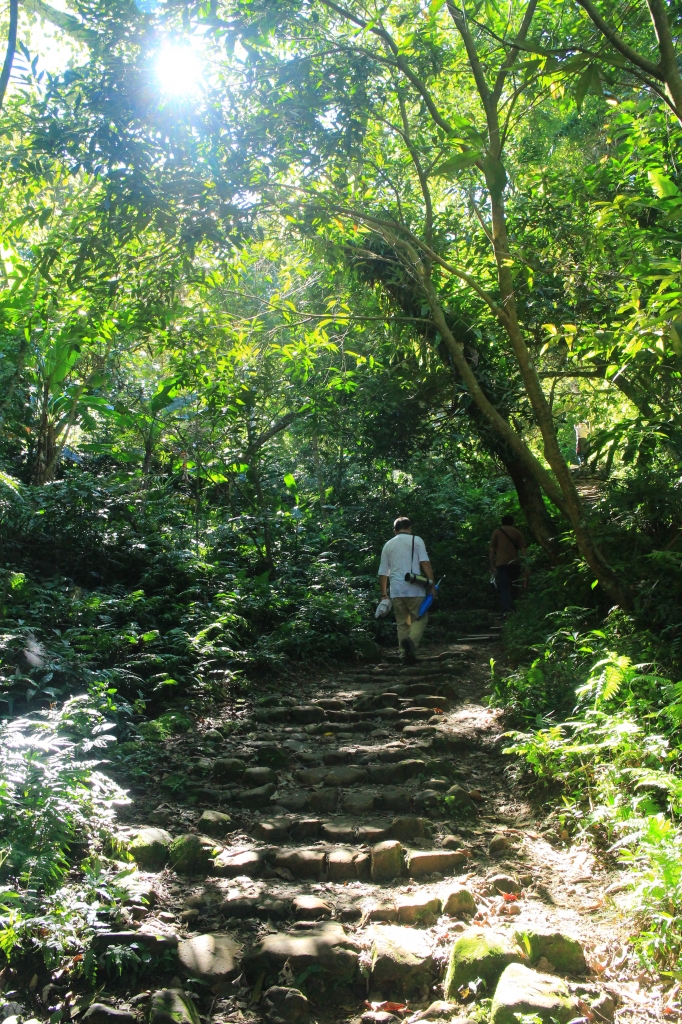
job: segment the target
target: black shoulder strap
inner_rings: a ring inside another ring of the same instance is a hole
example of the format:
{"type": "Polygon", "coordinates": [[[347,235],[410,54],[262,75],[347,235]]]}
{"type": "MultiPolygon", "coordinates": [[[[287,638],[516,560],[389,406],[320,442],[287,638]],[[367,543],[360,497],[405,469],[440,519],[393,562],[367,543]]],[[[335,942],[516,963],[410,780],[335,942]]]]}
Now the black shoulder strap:
{"type": "Polygon", "coordinates": [[[410,571],[413,572],[414,570],[414,556],[415,540],[415,536],[413,533],[412,541],[411,562],[411,566],[410,571]]]}
{"type": "Polygon", "coordinates": [[[517,550],[517,552],[520,548],[520,546],[514,538],[508,534],[504,528],[501,526],[497,528],[508,538],[517,550]]]}

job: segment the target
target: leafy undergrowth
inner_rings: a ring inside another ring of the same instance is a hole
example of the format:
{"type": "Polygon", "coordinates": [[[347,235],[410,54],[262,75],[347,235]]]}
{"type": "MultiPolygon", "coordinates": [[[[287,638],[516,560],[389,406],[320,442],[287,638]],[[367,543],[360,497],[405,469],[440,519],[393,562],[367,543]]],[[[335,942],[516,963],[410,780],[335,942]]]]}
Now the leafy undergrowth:
{"type": "Polygon", "coordinates": [[[536,721],[540,728],[510,733],[506,753],[518,758],[513,770],[529,773],[545,787],[546,795],[557,804],[556,815],[573,842],[587,839],[596,845],[606,859],[621,865],[630,895],[629,906],[639,924],[635,946],[647,970],[682,976],[682,829],[677,822],[682,807],[679,726],[682,716],[682,685],[654,672],[650,663],[634,665],[629,657],[608,651],[584,673],[582,686],[570,688],[587,657],[594,660],[595,647],[608,641],[607,630],[572,635],[573,658],[565,659],[568,638],[564,630],[553,636],[541,659],[504,680],[494,679],[494,701],[508,702],[514,716],[536,721]],[[552,721],[545,709],[552,694],[562,699],[564,708],[570,690],[575,708],[563,721],[552,721]]]}
{"type": "Polygon", "coordinates": [[[68,700],[59,708],[0,723],[0,949],[6,958],[52,967],[62,964],[66,954],[82,966],[84,942],[98,915],[111,913],[124,893],[125,869],[96,855],[110,839],[117,806],[128,801],[125,792],[100,770],[114,726],[87,696],[68,700]]]}

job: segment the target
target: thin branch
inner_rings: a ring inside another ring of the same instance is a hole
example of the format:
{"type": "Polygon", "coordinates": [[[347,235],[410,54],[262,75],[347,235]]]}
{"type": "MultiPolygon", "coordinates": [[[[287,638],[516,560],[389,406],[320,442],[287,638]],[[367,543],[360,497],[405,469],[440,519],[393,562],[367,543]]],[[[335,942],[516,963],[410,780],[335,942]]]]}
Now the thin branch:
{"type": "MultiPolygon", "coordinates": [[[[368,30],[383,41],[393,55],[396,65],[420,94],[436,124],[449,134],[453,134],[453,128],[449,123],[440,113],[425,83],[412,71],[392,37],[384,28],[375,25],[368,30]]],[[[370,23],[352,14],[351,12],[330,0],[322,0],[323,4],[342,17],[361,28],[367,29],[370,23]]]]}
{"type": "Polygon", "coordinates": [[[516,38],[513,42],[505,60],[499,70],[496,79],[494,87],[492,91],[492,101],[497,105],[501,95],[508,72],[516,61],[520,51],[518,45],[524,42],[530,28],[531,23],[534,16],[537,4],[537,0],[529,0],[519,31],[516,38]]]}
{"type": "Polygon", "coordinates": [[[0,77],[0,111],[4,103],[4,100],[11,73],[16,47],[18,20],[18,0],[10,0],[8,37],[6,53],[0,77]]]}
{"type": "Polygon", "coordinates": [[[665,76],[661,64],[656,64],[641,55],[623,40],[615,28],[607,23],[590,0],[577,0],[592,21],[602,34],[626,59],[649,75],[661,81],[665,81],[665,76]]]}
{"type": "Polygon", "coordinates": [[[398,89],[398,100],[403,126],[405,144],[410,154],[418,177],[425,205],[425,223],[424,232],[426,244],[431,246],[433,239],[433,210],[431,196],[426,175],[423,168],[417,151],[411,140],[409,125],[403,95],[398,89]]]}

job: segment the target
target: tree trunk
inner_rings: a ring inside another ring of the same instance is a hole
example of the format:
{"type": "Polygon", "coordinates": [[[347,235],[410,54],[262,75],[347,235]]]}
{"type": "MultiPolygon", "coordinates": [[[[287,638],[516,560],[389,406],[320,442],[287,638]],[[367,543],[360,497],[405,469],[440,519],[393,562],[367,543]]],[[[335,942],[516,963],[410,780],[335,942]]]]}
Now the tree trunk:
{"type": "Polygon", "coordinates": [[[258,506],[261,514],[265,552],[265,559],[266,565],[269,571],[274,571],[275,566],[273,554],[273,547],[269,519],[269,511],[264,493],[262,487],[257,467],[252,465],[249,472],[253,484],[258,506]]]}
{"type": "Polygon", "coordinates": [[[50,474],[51,470],[54,465],[56,448],[55,426],[50,417],[49,410],[49,383],[46,382],[43,387],[43,394],[42,409],[37,441],[36,458],[32,474],[32,484],[43,485],[51,479],[50,474]]]}
{"type": "Polygon", "coordinates": [[[481,162],[491,200],[492,220],[492,238],[497,267],[502,306],[506,314],[503,325],[512,345],[535,416],[542,435],[545,458],[552,469],[560,487],[567,516],[573,529],[580,552],[607,594],[618,604],[625,608],[632,607],[632,597],[627,587],[608,564],[597,546],[591,533],[577,488],[569,467],[560,450],[551,410],[518,322],[511,269],[512,261],[509,249],[503,192],[506,186],[506,172],[500,160],[489,155],[481,162]]]}
{"type": "Polygon", "coordinates": [[[521,508],[529,528],[536,541],[543,549],[552,565],[558,565],[560,558],[560,548],[555,527],[545,505],[542,491],[534,476],[525,468],[515,454],[507,449],[506,454],[500,456],[506,467],[515,486],[521,508]]]}

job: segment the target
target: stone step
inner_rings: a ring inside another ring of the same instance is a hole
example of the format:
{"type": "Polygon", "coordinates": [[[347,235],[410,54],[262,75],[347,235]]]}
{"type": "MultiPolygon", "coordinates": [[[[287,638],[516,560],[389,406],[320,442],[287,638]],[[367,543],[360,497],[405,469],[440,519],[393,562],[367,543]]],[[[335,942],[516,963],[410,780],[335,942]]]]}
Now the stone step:
{"type": "MultiPolygon", "coordinates": [[[[371,837],[400,835],[403,840],[415,840],[421,834],[425,840],[430,840],[430,828],[422,819],[394,819],[388,829],[368,829],[364,836],[361,831],[348,829],[348,839],[344,845],[319,841],[315,846],[269,846],[235,849],[231,847],[224,850],[213,859],[212,874],[228,878],[247,877],[254,878],[281,877],[293,880],[366,881],[383,882],[404,877],[423,879],[436,873],[441,876],[452,876],[466,869],[469,857],[463,850],[440,849],[423,850],[403,847],[398,838],[385,838],[370,845],[365,841],[371,837]],[[354,843],[362,844],[356,849],[354,843]]],[[[320,822],[320,835],[324,829],[320,822]]]]}

